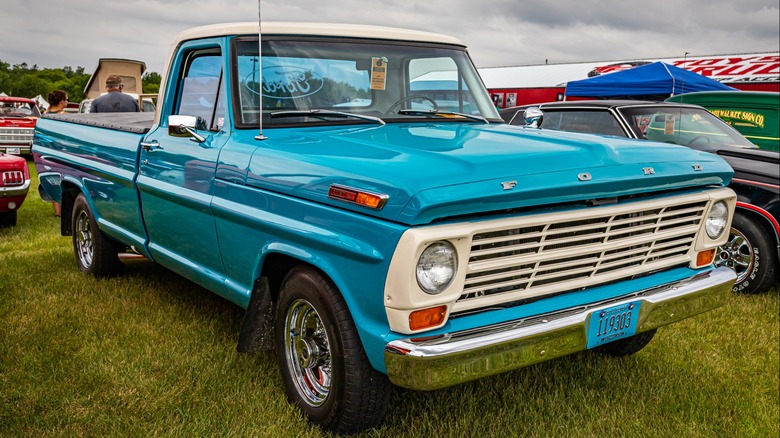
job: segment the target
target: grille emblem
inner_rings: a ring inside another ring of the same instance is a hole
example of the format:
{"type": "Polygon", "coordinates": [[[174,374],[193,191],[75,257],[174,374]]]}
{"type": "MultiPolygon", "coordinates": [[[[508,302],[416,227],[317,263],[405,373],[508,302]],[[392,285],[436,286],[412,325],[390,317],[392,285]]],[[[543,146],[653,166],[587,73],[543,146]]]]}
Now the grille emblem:
{"type": "Polygon", "coordinates": [[[694,171],[702,171],[703,169],[701,165],[699,164],[695,164],[692,166],[694,171]]]}
{"type": "Polygon", "coordinates": [[[510,190],[514,188],[517,184],[517,181],[513,180],[514,181],[509,181],[501,182],[501,183],[503,190],[510,190]]]}
{"type": "Polygon", "coordinates": [[[651,167],[646,167],[642,169],[643,174],[646,175],[650,175],[655,174],[655,172],[653,168],[651,167]]]}
{"type": "Polygon", "coordinates": [[[578,174],[578,179],[581,181],[588,181],[592,179],[591,173],[585,172],[583,173],[578,174]]]}

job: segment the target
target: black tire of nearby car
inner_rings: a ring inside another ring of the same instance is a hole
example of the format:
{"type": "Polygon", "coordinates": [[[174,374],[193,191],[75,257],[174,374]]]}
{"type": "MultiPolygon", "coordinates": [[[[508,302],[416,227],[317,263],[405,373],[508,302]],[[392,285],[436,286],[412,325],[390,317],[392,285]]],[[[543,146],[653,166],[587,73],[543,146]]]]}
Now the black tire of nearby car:
{"type": "Polygon", "coordinates": [[[766,292],[775,282],[775,273],[778,261],[773,245],[775,238],[768,233],[766,229],[753,221],[749,215],[738,210],[734,216],[727,243],[719,248],[719,254],[715,261],[717,266],[727,266],[735,270],[737,274],[737,280],[733,289],[736,293],[755,294],[766,292]]]}
{"type": "Polygon", "coordinates": [[[602,354],[617,357],[621,357],[631,355],[643,349],[653,338],[657,330],[653,329],[648,331],[636,334],[630,337],[621,339],[593,348],[593,351],[602,354]]]}
{"type": "Polygon", "coordinates": [[[74,203],[72,214],[72,228],[74,253],[80,270],[85,273],[98,277],[106,277],[122,274],[124,267],[123,263],[119,260],[118,255],[122,248],[120,244],[104,235],[97,223],[83,194],[79,194],[74,203]]]}
{"type": "Polygon", "coordinates": [[[17,210],[0,213],[0,228],[7,227],[11,227],[17,225],[17,211],[17,210]]]}
{"type": "Polygon", "coordinates": [[[296,267],[288,274],[282,284],[276,306],[275,323],[275,349],[288,400],[299,408],[311,422],[326,430],[341,434],[348,434],[377,426],[383,420],[389,402],[392,386],[387,377],[373,369],[363,349],[356,329],[344,300],[335,286],[318,272],[308,267],[296,267]]]}

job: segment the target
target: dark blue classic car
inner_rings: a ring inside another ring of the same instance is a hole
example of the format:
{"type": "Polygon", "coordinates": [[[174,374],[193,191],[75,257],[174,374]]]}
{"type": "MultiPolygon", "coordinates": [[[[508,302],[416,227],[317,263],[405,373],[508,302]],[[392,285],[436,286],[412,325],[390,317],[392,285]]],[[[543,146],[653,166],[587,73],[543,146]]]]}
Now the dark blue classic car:
{"type": "Polygon", "coordinates": [[[729,186],[738,194],[738,202],[728,243],[720,248],[716,261],[718,265],[731,267],[737,272],[738,278],[733,290],[745,293],[759,293],[768,290],[776,281],[780,251],[780,154],[776,151],[760,150],[740,133],[700,106],[665,102],[595,100],[583,101],[555,102],[509,108],[499,111],[506,123],[523,126],[532,122],[545,129],[598,134],[649,140],[678,144],[719,155],[727,161],[735,171],[734,178],[729,186]],[[541,114],[534,110],[524,112],[530,108],[539,108],[541,114]]]}

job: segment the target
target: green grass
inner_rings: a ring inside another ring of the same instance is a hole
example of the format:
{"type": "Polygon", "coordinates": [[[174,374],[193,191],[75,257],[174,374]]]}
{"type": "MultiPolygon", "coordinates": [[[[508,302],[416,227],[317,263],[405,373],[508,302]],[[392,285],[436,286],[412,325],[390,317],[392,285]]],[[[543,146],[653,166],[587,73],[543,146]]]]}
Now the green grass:
{"type": "MultiPolygon", "coordinates": [[[[235,351],[243,310],[151,263],[131,265],[123,277],[99,281],[81,274],[76,267],[69,237],[61,237],[50,205],[41,201],[33,187],[14,228],[0,230],[0,436],[5,437],[293,436],[316,437],[326,435],[306,423],[286,401],[272,353],[244,355],[235,351]]],[[[395,390],[386,419],[380,428],[362,434],[371,437],[510,436],[547,437],[633,436],[648,437],[778,437],[780,409],[779,294],[777,288],[760,296],[733,295],[725,307],[660,330],[648,347],[631,357],[616,359],[585,352],[483,380],[433,392],[395,390]]]]}

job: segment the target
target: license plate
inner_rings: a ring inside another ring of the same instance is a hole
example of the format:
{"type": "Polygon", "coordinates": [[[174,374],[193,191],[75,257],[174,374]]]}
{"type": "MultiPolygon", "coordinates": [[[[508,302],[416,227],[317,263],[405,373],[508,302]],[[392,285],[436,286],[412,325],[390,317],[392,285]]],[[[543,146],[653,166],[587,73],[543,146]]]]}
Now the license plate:
{"type": "Polygon", "coordinates": [[[20,153],[20,148],[6,148],[6,153],[9,154],[14,154],[19,155],[20,153]]]}
{"type": "Polygon", "coordinates": [[[592,312],[590,316],[588,328],[588,348],[592,348],[620,339],[632,336],[636,333],[639,312],[641,301],[636,301],[592,312]]]}

